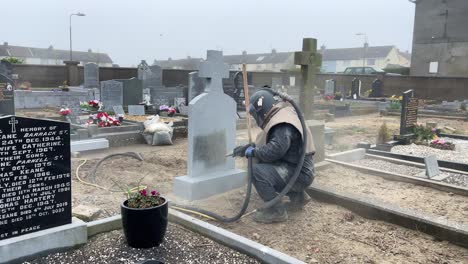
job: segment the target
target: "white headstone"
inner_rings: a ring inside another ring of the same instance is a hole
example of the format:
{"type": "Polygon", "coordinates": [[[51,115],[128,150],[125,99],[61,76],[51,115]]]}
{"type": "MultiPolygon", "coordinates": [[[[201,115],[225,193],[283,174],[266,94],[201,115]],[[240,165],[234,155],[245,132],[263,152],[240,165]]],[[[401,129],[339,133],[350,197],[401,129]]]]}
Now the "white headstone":
{"type": "Polygon", "coordinates": [[[125,112],[122,106],[123,105],[116,105],[118,106],[113,106],[113,108],[115,115],[125,115],[125,112]]]}
{"type": "Polygon", "coordinates": [[[174,193],[178,196],[188,200],[196,200],[222,193],[240,187],[245,184],[246,175],[244,171],[236,169],[234,159],[225,155],[231,153],[235,146],[236,140],[236,103],[232,98],[224,93],[221,79],[229,77],[229,66],[223,62],[222,52],[210,50],[207,53],[207,60],[201,64],[199,74],[200,78],[206,78],[205,92],[194,98],[189,105],[188,142],[188,175],[175,178],[174,184],[174,193]]]}
{"type": "Polygon", "coordinates": [[[326,80],[325,83],[325,88],[324,95],[326,96],[330,96],[328,95],[334,96],[335,92],[335,82],[332,78],[331,80],[326,80]]]}

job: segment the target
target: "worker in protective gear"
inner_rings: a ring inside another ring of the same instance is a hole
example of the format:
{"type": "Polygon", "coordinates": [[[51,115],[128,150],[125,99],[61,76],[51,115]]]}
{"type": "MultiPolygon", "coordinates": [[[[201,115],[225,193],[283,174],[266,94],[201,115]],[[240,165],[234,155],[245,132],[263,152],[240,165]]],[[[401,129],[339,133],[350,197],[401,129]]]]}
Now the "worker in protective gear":
{"type": "MultiPolygon", "coordinates": [[[[313,183],[314,173],[313,156],[315,152],[311,133],[309,129],[304,132],[296,112],[290,103],[284,101],[266,90],[260,90],[251,97],[249,104],[249,111],[262,131],[258,136],[255,144],[236,147],[233,152],[233,156],[248,157],[254,157],[258,162],[253,163],[252,181],[260,197],[266,202],[275,198],[285,187],[293,175],[301,154],[303,133],[307,133],[308,143],[305,149],[306,155],[300,175],[287,195],[290,200],[287,210],[300,210],[310,199],[304,190],[313,183]]],[[[280,202],[269,208],[257,211],[254,217],[255,222],[267,223],[282,222],[287,220],[288,216],[285,203],[280,202]]]]}

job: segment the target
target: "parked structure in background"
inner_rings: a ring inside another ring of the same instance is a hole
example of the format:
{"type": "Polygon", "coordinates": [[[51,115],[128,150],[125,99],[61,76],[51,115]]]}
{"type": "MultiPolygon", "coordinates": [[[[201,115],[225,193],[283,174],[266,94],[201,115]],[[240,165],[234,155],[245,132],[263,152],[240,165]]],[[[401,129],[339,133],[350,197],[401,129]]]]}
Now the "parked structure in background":
{"type": "Polygon", "coordinates": [[[411,71],[411,75],[418,76],[462,77],[468,77],[468,30],[466,30],[468,23],[468,1],[464,0],[414,0],[410,2],[416,4],[411,71]]]}
{"type": "MultiPolygon", "coordinates": [[[[70,50],[62,50],[54,49],[52,45],[48,48],[39,48],[16,46],[12,46],[6,42],[0,45],[0,59],[12,57],[22,60],[26,64],[55,65],[63,65],[63,62],[70,59],[70,50]]],[[[81,65],[91,62],[97,63],[100,67],[113,67],[113,62],[109,55],[105,53],[94,53],[90,48],[87,52],[73,51],[73,60],[79,61],[81,65]]]]}
{"type": "MultiPolygon", "coordinates": [[[[241,66],[245,63],[247,67],[247,71],[256,71],[279,72],[298,68],[294,63],[294,52],[278,52],[274,49],[269,53],[249,54],[245,51],[240,55],[224,55],[224,62],[230,65],[230,70],[241,70],[241,66]]],[[[339,49],[327,49],[323,46],[318,52],[322,54],[323,61],[321,71],[324,73],[333,73],[342,72],[348,67],[358,66],[363,67],[363,47],[339,49]]],[[[388,67],[397,68],[406,67],[410,67],[410,54],[406,52],[401,52],[394,46],[381,46],[377,47],[366,47],[366,53],[365,66],[375,67],[384,69],[388,67]]],[[[192,58],[188,57],[187,59],[159,61],[155,60],[154,64],[166,69],[174,69],[197,70],[203,59],[199,58],[192,58]]]]}

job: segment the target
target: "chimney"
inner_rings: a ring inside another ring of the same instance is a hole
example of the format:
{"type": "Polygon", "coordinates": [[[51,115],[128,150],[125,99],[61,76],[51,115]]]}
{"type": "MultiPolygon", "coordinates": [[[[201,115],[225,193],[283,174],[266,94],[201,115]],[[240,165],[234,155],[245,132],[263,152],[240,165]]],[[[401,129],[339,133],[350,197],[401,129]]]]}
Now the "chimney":
{"type": "Polygon", "coordinates": [[[274,54],[278,53],[277,52],[276,49],[272,49],[271,53],[274,54]]]}
{"type": "Polygon", "coordinates": [[[323,44],[320,48],[322,54],[325,52],[326,48],[325,44],[324,46],[323,44]]]}
{"type": "Polygon", "coordinates": [[[245,55],[243,56],[247,55],[247,51],[243,50],[245,51],[242,51],[242,55],[245,55]]]}
{"type": "Polygon", "coordinates": [[[92,53],[92,49],[88,49],[88,52],[91,53],[92,53]]]}
{"type": "Polygon", "coordinates": [[[51,45],[47,48],[50,50],[53,50],[53,45],[51,45]]]}
{"type": "Polygon", "coordinates": [[[172,61],[172,58],[170,57],[169,56],[168,61],[172,61]]]}
{"type": "Polygon", "coordinates": [[[190,60],[191,58],[191,56],[187,56],[187,59],[190,60]]]}
{"type": "Polygon", "coordinates": [[[367,43],[364,43],[364,46],[366,49],[369,48],[369,43],[365,42],[367,43]]]}
{"type": "Polygon", "coordinates": [[[8,42],[4,42],[3,45],[4,47],[8,47],[8,42]]]}

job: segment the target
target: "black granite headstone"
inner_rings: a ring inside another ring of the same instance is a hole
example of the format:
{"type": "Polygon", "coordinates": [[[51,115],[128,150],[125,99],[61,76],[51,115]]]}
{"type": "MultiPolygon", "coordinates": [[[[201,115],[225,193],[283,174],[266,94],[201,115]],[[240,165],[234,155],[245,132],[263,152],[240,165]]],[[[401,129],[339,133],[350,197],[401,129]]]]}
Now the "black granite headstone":
{"type": "Polygon", "coordinates": [[[71,172],[70,149],[70,123],[11,116],[0,117],[0,240],[22,235],[41,230],[71,223],[71,172]]]}
{"type": "Polygon", "coordinates": [[[383,90],[383,82],[379,79],[375,79],[372,84],[372,91],[369,95],[369,97],[384,97],[383,90]]]}
{"type": "Polygon", "coordinates": [[[5,75],[1,74],[0,75],[0,116],[5,115],[13,115],[15,114],[14,93],[14,81],[10,78],[5,75]]]}
{"type": "Polygon", "coordinates": [[[412,130],[415,126],[417,123],[418,101],[418,99],[413,97],[414,96],[414,92],[413,90],[409,90],[403,93],[401,116],[400,129],[400,135],[406,135],[412,132],[412,130]]]}

